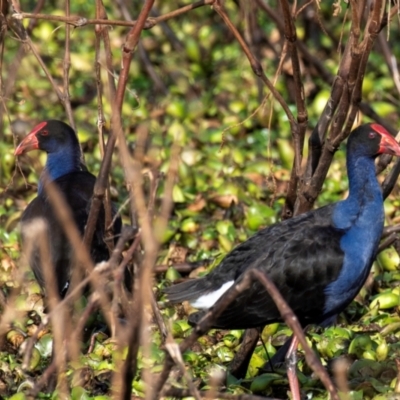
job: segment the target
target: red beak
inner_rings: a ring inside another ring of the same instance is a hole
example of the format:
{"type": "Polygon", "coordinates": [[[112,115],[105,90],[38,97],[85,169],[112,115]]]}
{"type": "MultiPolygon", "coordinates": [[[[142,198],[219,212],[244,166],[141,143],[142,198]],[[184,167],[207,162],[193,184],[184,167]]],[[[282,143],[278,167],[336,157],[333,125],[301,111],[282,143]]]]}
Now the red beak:
{"type": "Polygon", "coordinates": [[[376,124],[372,124],[371,127],[377,132],[381,135],[381,140],[379,149],[378,153],[383,153],[398,156],[400,156],[400,146],[390,133],[380,125],[376,124]]]}
{"type": "Polygon", "coordinates": [[[379,150],[381,153],[392,154],[390,155],[400,156],[400,146],[392,136],[382,136],[382,137],[379,150]]]}
{"type": "Polygon", "coordinates": [[[48,122],[42,122],[35,127],[23,140],[18,146],[13,154],[17,156],[34,149],[39,149],[39,143],[38,139],[36,135],[47,123],[48,122]]]}

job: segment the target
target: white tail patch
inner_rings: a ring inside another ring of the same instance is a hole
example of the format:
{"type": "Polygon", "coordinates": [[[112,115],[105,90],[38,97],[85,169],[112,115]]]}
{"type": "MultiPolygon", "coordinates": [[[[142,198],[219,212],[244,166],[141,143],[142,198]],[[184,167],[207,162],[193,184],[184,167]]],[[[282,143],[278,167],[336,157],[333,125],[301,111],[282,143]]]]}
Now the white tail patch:
{"type": "Polygon", "coordinates": [[[208,309],[212,307],[219,299],[234,283],[234,281],[233,280],[225,283],[217,290],[206,294],[191,302],[191,305],[196,308],[201,309],[208,309]]]}

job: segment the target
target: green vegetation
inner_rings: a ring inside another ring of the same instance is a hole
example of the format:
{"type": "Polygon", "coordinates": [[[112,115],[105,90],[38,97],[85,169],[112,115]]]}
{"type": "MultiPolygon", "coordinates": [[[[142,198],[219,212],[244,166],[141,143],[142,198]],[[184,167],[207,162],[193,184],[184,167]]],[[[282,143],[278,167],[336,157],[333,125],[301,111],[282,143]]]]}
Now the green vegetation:
{"type": "MultiPolygon", "coordinates": [[[[209,6],[203,6],[142,32],[141,51],[136,50],[131,65],[122,111],[123,133],[133,157],[138,130],[149,131],[143,161],[144,191],[148,197],[150,169],[168,174],[175,146],[179,146],[179,165],[172,193],[173,207],[157,258],[157,266],[169,266],[166,272],[156,274],[153,287],[161,312],[176,342],[182,341],[193,330],[187,323],[188,306],[168,307],[161,289],[180,277],[179,264],[199,262],[191,276],[198,276],[216,265],[227,252],[261,228],[280,220],[294,157],[294,150],[288,118],[277,101],[273,100],[254,73],[240,46],[216,12],[209,6]]],[[[68,120],[65,110],[35,57],[9,28],[2,43],[2,76],[3,94],[0,137],[0,370],[0,397],[19,400],[40,378],[50,363],[53,330],[48,326],[40,333],[27,366],[23,364],[24,349],[45,315],[40,289],[21,254],[19,242],[18,221],[22,211],[35,195],[38,178],[46,155],[33,152],[17,161],[13,155],[15,145],[37,122],[47,119],[68,120]],[[13,304],[13,315],[5,314],[6,304],[13,304]]],[[[400,355],[400,289],[399,243],[398,239],[380,255],[373,268],[373,278],[338,320],[336,326],[324,329],[313,326],[307,333],[308,342],[319,354],[324,364],[333,375],[333,361],[341,357],[348,364],[347,383],[352,399],[390,399],[400,392],[397,361],[400,355]]],[[[89,170],[97,176],[103,155],[97,134],[98,104],[96,93],[94,25],[89,25],[71,30],[71,61],[69,89],[74,118],[89,170]]],[[[107,331],[83,338],[78,364],[69,363],[66,373],[72,399],[107,399],[112,397],[112,377],[119,359],[126,356],[126,349],[118,352],[115,339],[107,331]]],[[[332,2],[321,2],[318,6],[310,5],[296,19],[297,34],[331,74],[336,75],[341,55],[336,49],[348,41],[350,25],[345,2],[339,16],[333,16],[332,2]],[[305,16],[311,9],[316,17],[305,16]]],[[[395,18],[370,56],[363,84],[363,101],[390,125],[399,128],[399,94],[383,51],[387,49],[396,60],[400,59],[398,22],[395,18]]],[[[228,374],[227,385],[218,389],[233,394],[251,393],[287,398],[287,380],[284,367],[260,375],[259,370],[270,358],[292,333],[284,324],[275,324],[265,328],[253,356],[245,379],[237,380],[228,374]]],[[[264,67],[266,75],[273,81],[282,55],[283,37],[270,17],[259,9],[256,13],[247,2],[226,1],[225,7],[233,23],[248,41],[255,40],[251,48],[264,67]],[[246,13],[257,16],[252,26],[246,13]]],[[[211,330],[183,355],[184,364],[199,389],[206,390],[212,386],[212,376],[227,368],[238,349],[243,332],[211,330]]],[[[56,84],[62,89],[65,40],[65,26],[61,21],[37,20],[30,37],[56,84]]],[[[143,397],[151,379],[142,374],[146,369],[155,375],[162,370],[165,355],[162,335],[153,322],[143,341],[149,343],[140,349],[138,371],[132,386],[133,395],[143,397]]],[[[331,85],[302,57],[302,74],[308,114],[307,139],[329,99],[331,85]]],[[[315,207],[344,198],[347,187],[344,152],[337,152],[315,207]]],[[[120,205],[128,201],[128,191],[118,149],[115,149],[110,175],[112,199],[120,205]]],[[[302,390],[313,399],[328,399],[326,392],[301,355],[299,374],[302,390]]],[[[275,86],[297,117],[290,59],[285,58],[275,86]]],[[[109,29],[115,78],[120,77],[121,49],[129,28],[115,26],[109,29]]],[[[110,128],[111,113],[105,55],[102,49],[100,57],[105,127],[110,128]]],[[[397,186],[385,203],[387,226],[399,223],[399,191],[397,186]]],[[[71,14],[94,19],[95,4],[78,0],[71,3],[71,14]]],[[[40,12],[49,15],[65,15],[62,1],[47,3],[40,12]]],[[[124,20],[123,12],[113,1],[104,1],[109,19],[124,20]]],[[[162,175],[157,191],[156,216],[160,211],[168,180],[162,175]]],[[[160,15],[175,10],[176,2],[161,1],[155,4],[160,15]]],[[[122,211],[124,223],[131,225],[130,206],[126,204],[122,211]]],[[[187,388],[186,380],[179,377],[168,382],[179,388],[187,388]]],[[[142,2],[133,2],[131,13],[133,19],[137,18],[142,2]]],[[[39,392],[38,398],[60,398],[57,390],[52,393],[39,392]]],[[[93,315],[92,327],[104,325],[101,315],[93,315]]],[[[360,113],[359,118],[366,122],[373,116],[360,113]]],[[[31,12],[30,3],[21,5],[22,11],[31,12]]],[[[271,2],[270,7],[280,12],[279,2],[271,2]]],[[[25,18],[22,23],[27,28],[31,20],[25,18]]]]}

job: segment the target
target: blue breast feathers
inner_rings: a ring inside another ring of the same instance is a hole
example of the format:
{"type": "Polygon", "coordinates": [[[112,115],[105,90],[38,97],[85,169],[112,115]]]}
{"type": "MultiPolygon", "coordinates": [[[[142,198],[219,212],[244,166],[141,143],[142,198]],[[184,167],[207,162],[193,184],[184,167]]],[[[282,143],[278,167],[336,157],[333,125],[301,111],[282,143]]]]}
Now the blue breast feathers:
{"type": "MultiPolygon", "coordinates": [[[[60,148],[54,152],[48,153],[47,161],[43,172],[48,174],[51,181],[53,181],[60,177],[73,172],[81,171],[81,155],[80,148],[75,146],[65,146],[60,148]]],[[[38,193],[40,194],[43,189],[43,177],[41,176],[38,186],[38,193]]]]}
{"type": "Polygon", "coordinates": [[[351,195],[344,201],[337,204],[333,214],[333,222],[336,227],[346,232],[340,242],[340,246],[344,253],[344,258],[342,267],[339,277],[325,288],[326,301],[324,310],[327,315],[335,314],[337,309],[343,309],[343,301],[354,298],[365,282],[376,253],[382,233],[384,222],[384,210],[381,190],[376,180],[373,168],[372,173],[363,177],[363,187],[353,188],[355,195],[351,195]]]}

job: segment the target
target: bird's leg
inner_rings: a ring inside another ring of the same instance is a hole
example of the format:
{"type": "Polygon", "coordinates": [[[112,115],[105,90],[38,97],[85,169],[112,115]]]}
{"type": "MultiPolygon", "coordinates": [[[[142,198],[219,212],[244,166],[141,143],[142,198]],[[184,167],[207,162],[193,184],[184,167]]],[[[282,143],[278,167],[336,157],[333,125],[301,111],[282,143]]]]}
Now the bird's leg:
{"type": "Polygon", "coordinates": [[[297,360],[297,349],[299,342],[296,336],[294,335],[289,349],[286,356],[287,375],[288,377],[289,385],[292,395],[292,400],[301,400],[300,389],[298,379],[296,374],[297,360]]]}
{"type": "Polygon", "coordinates": [[[243,379],[245,376],[252,356],[260,336],[260,329],[256,328],[251,329],[247,329],[243,336],[241,345],[239,350],[236,354],[229,367],[230,373],[238,379],[243,379]]]}

